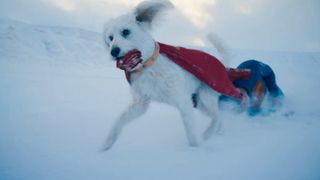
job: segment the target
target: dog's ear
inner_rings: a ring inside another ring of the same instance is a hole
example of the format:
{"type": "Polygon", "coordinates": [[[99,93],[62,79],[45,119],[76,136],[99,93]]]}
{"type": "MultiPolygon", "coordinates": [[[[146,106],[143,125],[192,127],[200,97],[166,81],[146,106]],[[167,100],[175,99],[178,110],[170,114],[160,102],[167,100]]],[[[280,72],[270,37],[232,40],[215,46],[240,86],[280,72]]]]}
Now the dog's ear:
{"type": "Polygon", "coordinates": [[[168,1],[164,0],[160,1],[161,0],[152,0],[148,1],[144,1],[137,6],[134,12],[137,22],[146,24],[150,27],[153,21],[159,14],[161,12],[164,10],[169,9],[174,7],[172,3],[168,1]]]}

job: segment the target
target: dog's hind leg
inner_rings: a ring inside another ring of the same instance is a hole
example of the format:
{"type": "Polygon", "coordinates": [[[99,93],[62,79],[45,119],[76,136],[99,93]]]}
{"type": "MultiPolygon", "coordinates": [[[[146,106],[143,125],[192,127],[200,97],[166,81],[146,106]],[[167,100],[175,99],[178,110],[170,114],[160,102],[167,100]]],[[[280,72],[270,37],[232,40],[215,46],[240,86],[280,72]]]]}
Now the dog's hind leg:
{"type": "Polygon", "coordinates": [[[190,146],[198,146],[199,144],[195,133],[195,129],[194,116],[193,107],[191,101],[188,103],[185,102],[178,105],[178,109],[180,113],[181,117],[183,121],[184,126],[187,138],[190,146]]]}
{"type": "Polygon", "coordinates": [[[199,89],[198,97],[199,95],[198,108],[199,110],[206,115],[211,119],[211,121],[209,125],[203,134],[203,139],[206,140],[210,138],[213,134],[219,134],[221,131],[221,122],[218,117],[218,93],[215,92],[211,89],[206,86],[205,86],[199,89]]]}
{"type": "Polygon", "coordinates": [[[125,112],[122,113],[113,126],[105,143],[102,150],[105,151],[110,149],[116,141],[118,138],[123,128],[126,124],[139,117],[145,113],[149,105],[149,100],[145,99],[137,99],[127,108],[125,112]]]}
{"type": "Polygon", "coordinates": [[[198,105],[199,110],[205,114],[210,117],[210,123],[206,130],[205,130],[203,134],[203,138],[204,140],[208,140],[213,134],[219,134],[221,130],[221,122],[218,118],[216,111],[215,111],[213,106],[212,109],[209,110],[208,107],[201,102],[199,102],[199,107],[198,105]]]}

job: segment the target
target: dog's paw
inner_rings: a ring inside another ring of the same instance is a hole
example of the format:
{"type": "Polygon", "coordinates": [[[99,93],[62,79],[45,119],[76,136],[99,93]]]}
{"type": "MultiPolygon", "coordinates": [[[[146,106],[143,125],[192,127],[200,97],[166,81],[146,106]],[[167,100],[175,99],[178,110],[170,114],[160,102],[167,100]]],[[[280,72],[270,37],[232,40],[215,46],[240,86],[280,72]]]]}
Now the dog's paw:
{"type": "Polygon", "coordinates": [[[102,153],[103,152],[107,151],[111,149],[112,145],[103,145],[101,149],[102,153]]]}
{"type": "Polygon", "coordinates": [[[215,129],[208,129],[204,132],[202,136],[204,138],[202,139],[206,141],[208,140],[214,135],[222,135],[222,130],[219,128],[215,129]]]}
{"type": "Polygon", "coordinates": [[[104,144],[101,149],[101,151],[104,151],[102,152],[110,150],[115,142],[115,140],[111,138],[108,138],[104,144]]]}
{"type": "Polygon", "coordinates": [[[202,136],[203,140],[207,141],[207,140],[211,138],[213,134],[213,132],[205,131],[202,136]]]}
{"type": "Polygon", "coordinates": [[[191,141],[193,142],[189,142],[189,146],[193,147],[197,147],[201,144],[197,141],[191,141]]]}

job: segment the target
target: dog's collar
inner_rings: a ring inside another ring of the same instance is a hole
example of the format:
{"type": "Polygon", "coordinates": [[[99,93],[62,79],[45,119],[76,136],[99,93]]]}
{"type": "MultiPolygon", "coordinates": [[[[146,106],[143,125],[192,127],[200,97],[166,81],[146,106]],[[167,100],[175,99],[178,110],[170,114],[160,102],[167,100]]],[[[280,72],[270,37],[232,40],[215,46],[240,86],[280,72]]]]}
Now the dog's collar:
{"type": "Polygon", "coordinates": [[[155,48],[153,52],[153,53],[150,58],[149,58],[143,63],[138,64],[137,67],[136,67],[130,72],[126,72],[126,76],[129,83],[131,82],[131,75],[132,75],[136,76],[141,74],[145,69],[153,65],[154,62],[158,57],[160,53],[160,48],[158,43],[156,41],[155,46],[155,48]]]}

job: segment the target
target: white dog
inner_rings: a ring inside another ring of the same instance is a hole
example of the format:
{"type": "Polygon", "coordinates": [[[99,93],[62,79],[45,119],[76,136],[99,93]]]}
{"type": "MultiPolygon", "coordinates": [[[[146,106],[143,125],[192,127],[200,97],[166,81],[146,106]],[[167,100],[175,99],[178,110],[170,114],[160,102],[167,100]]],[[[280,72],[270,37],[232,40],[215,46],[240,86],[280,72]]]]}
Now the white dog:
{"type": "Polygon", "coordinates": [[[217,114],[218,106],[218,93],[191,74],[170,60],[164,55],[159,52],[159,46],[148,32],[153,23],[153,20],[164,10],[174,6],[168,1],[146,1],[139,4],[133,12],[119,17],[106,24],[104,31],[104,41],[113,60],[117,61],[117,65],[121,65],[124,57],[134,50],[134,53],[130,53],[131,58],[139,62],[134,61],[129,68],[125,66],[127,75],[130,74],[128,78],[134,99],[131,105],[122,113],[113,126],[103,148],[105,150],[110,149],[114,144],[118,138],[123,128],[126,124],[139,117],[145,113],[151,101],[156,101],[169,104],[175,106],[180,112],[188,141],[191,147],[200,144],[195,132],[194,119],[194,99],[193,95],[196,94],[197,108],[212,119],[210,124],[203,134],[203,138],[207,139],[220,128],[217,114]]]}

